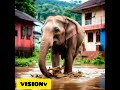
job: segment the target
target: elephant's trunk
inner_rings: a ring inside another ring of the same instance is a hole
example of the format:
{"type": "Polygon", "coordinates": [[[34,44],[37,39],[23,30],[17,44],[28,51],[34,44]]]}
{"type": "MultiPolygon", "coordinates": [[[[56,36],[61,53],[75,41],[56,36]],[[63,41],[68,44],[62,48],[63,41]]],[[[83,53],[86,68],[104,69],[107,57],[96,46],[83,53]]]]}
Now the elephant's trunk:
{"type": "Polygon", "coordinates": [[[40,51],[39,62],[39,67],[43,75],[44,75],[49,78],[52,76],[51,73],[48,72],[46,66],[45,60],[47,52],[50,46],[50,43],[48,41],[42,40],[40,47],[40,51]]]}

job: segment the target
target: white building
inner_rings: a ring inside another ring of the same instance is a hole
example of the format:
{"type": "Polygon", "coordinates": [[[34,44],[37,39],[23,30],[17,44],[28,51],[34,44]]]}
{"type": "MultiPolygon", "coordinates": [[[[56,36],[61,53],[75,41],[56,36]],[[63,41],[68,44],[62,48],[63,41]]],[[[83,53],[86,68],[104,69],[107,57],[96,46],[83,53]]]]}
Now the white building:
{"type": "Polygon", "coordinates": [[[42,32],[41,33],[41,29],[43,25],[43,23],[41,22],[34,22],[35,26],[34,27],[33,35],[34,41],[34,45],[35,49],[40,49],[41,36],[42,32]]]}

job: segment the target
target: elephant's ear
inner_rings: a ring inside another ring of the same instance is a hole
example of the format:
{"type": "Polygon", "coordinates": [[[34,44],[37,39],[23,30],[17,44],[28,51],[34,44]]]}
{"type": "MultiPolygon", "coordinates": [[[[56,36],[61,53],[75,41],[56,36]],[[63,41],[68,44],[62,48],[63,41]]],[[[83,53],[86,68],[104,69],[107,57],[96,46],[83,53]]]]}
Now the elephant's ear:
{"type": "Polygon", "coordinates": [[[79,23],[72,19],[68,17],[65,17],[67,21],[66,30],[66,40],[67,40],[73,36],[79,33],[81,35],[81,39],[85,38],[84,37],[84,32],[83,28],[79,25],[79,23]]]}

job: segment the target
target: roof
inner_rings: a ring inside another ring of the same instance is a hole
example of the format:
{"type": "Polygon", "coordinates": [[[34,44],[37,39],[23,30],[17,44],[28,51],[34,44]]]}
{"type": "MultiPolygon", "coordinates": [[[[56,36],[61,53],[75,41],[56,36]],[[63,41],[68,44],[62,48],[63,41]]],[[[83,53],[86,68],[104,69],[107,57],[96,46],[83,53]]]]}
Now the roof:
{"type": "Polygon", "coordinates": [[[16,9],[15,10],[15,16],[21,19],[33,22],[41,22],[31,16],[27,14],[16,9]]]}
{"type": "Polygon", "coordinates": [[[44,24],[41,22],[35,22],[33,23],[37,26],[42,26],[44,24]]]}
{"type": "Polygon", "coordinates": [[[35,34],[41,35],[42,34],[36,31],[33,31],[34,35],[35,34]]]}
{"type": "Polygon", "coordinates": [[[89,8],[102,5],[105,4],[105,0],[90,0],[82,4],[79,4],[81,5],[74,7],[76,8],[74,8],[69,11],[76,13],[81,13],[81,10],[88,8],[89,8]]]}

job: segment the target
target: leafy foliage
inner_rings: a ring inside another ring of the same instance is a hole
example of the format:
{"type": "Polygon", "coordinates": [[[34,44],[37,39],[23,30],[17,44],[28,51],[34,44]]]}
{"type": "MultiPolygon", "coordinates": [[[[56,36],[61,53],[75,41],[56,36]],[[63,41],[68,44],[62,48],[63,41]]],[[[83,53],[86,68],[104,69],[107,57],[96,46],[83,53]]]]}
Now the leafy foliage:
{"type": "Polygon", "coordinates": [[[104,58],[103,58],[99,55],[97,55],[93,60],[89,60],[84,58],[77,58],[74,63],[75,64],[79,65],[82,64],[86,64],[97,65],[101,65],[105,64],[105,62],[104,58]]]}
{"type": "Polygon", "coordinates": [[[32,66],[36,65],[36,62],[38,62],[39,55],[39,51],[37,50],[36,49],[33,53],[32,57],[27,58],[23,57],[21,58],[15,57],[15,66],[32,66]]]}
{"type": "MultiPolygon", "coordinates": [[[[15,60],[16,58],[15,62],[15,66],[34,66],[37,61],[38,63],[39,54],[39,50],[35,50],[33,53],[33,56],[28,58],[20,58],[16,57],[15,60]]],[[[95,60],[87,60],[83,58],[80,58],[80,57],[75,60],[74,61],[74,65],[82,65],[86,64],[93,65],[104,65],[105,63],[104,57],[103,59],[100,55],[97,56],[93,59],[95,60]]],[[[51,64],[51,50],[49,49],[46,56],[46,63],[47,65],[51,64]]],[[[61,59],[60,62],[61,66],[62,64],[63,66],[64,60],[61,59]]]]}
{"type": "Polygon", "coordinates": [[[49,64],[51,63],[51,50],[49,49],[46,56],[46,63],[49,64]]]}
{"type": "Polygon", "coordinates": [[[17,9],[30,15],[35,18],[36,18],[41,21],[44,22],[44,21],[48,16],[53,15],[51,16],[56,15],[60,15],[67,16],[77,21],[81,24],[81,16],[80,14],[76,14],[69,11],[74,7],[78,5],[74,2],[74,3],[72,2],[70,3],[62,1],[56,0],[15,0],[15,5],[16,9],[17,9]]]}
{"type": "Polygon", "coordinates": [[[15,5],[16,9],[17,9],[30,15],[34,17],[35,17],[35,9],[36,11],[35,2],[37,0],[15,0],[15,5]]]}
{"type": "Polygon", "coordinates": [[[43,4],[48,3],[52,5],[64,7],[68,7],[68,6],[72,7],[76,5],[76,3],[70,3],[62,1],[56,0],[36,0],[35,4],[38,5],[39,4],[43,4]]]}
{"type": "Polygon", "coordinates": [[[105,64],[105,60],[99,55],[94,58],[94,59],[91,63],[95,65],[98,65],[105,64]]]}
{"type": "Polygon", "coordinates": [[[37,16],[38,20],[45,22],[43,21],[49,16],[60,15],[67,16],[77,21],[81,24],[81,15],[80,14],[76,14],[69,11],[78,4],[74,3],[70,3],[56,0],[55,0],[36,0],[35,4],[37,8],[36,11],[37,16]]]}

